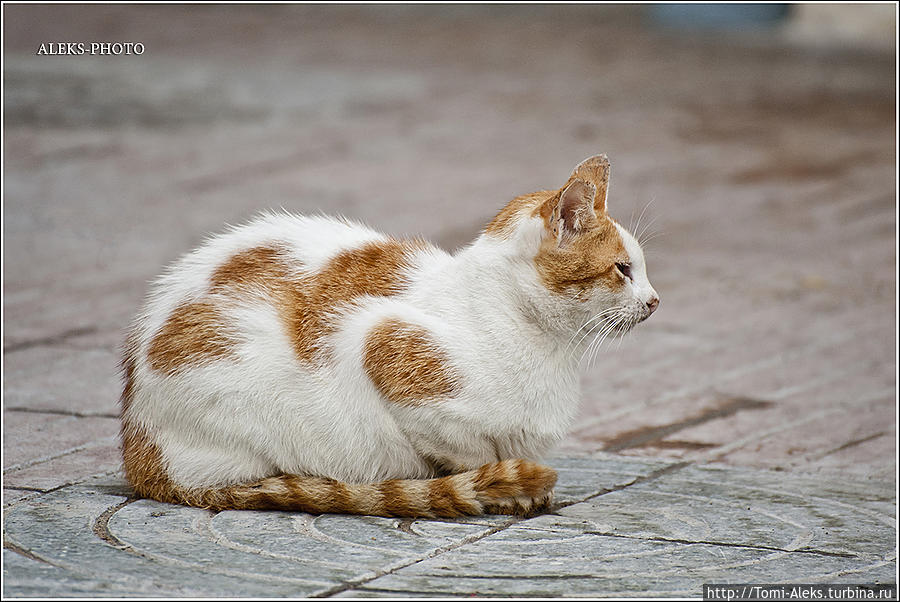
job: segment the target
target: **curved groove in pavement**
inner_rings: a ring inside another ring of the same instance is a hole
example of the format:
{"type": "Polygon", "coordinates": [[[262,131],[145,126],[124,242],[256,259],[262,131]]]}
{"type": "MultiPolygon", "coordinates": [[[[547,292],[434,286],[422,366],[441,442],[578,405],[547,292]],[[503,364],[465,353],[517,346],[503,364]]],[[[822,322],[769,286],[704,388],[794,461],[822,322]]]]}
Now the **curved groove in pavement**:
{"type": "Polygon", "coordinates": [[[295,584],[310,584],[321,585],[321,582],[299,578],[295,578],[218,568],[210,565],[187,561],[157,554],[140,549],[129,543],[120,539],[109,530],[109,521],[117,512],[140,498],[129,498],[108,508],[93,522],[93,531],[96,536],[111,546],[149,561],[167,565],[191,569],[198,569],[208,573],[212,573],[248,579],[272,581],[295,584]]]}

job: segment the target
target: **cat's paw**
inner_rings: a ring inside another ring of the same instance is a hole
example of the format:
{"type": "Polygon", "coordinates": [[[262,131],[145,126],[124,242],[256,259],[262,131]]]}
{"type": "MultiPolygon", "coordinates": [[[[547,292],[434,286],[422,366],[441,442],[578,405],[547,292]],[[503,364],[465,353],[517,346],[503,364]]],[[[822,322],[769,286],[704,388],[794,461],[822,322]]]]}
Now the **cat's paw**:
{"type": "Polygon", "coordinates": [[[510,514],[527,516],[546,511],[552,499],[552,489],[556,483],[557,475],[553,469],[527,460],[515,459],[488,464],[473,472],[473,484],[477,497],[483,508],[483,512],[491,514],[510,514]]]}
{"type": "Polygon", "coordinates": [[[539,515],[549,511],[551,509],[553,497],[552,491],[538,497],[528,497],[522,496],[508,499],[485,505],[484,510],[484,514],[492,514],[513,515],[523,517],[530,517],[539,515]]]}

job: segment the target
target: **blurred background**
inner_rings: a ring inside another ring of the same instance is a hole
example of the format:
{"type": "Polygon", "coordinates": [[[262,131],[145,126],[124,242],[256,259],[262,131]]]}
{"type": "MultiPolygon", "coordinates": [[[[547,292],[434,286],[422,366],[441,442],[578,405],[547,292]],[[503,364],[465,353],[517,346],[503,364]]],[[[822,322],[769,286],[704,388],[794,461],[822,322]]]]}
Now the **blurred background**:
{"type": "Polygon", "coordinates": [[[659,311],[622,343],[615,342],[584,374],[583,416],[559,453],[611,452],[894,479],[896,423],[896,7],[892,5],[365,5],[4,5],[4,481],[8,494],[49,488],[117,466],[117,346],[152,277],[207,236],[267,208],[345,215],[395,235],[423,235],[451,250],[471,241],[506,201],[522,193],[561,186],[581,159],[604,151],[613,162],[609,210],[621,223],[647,225],[649,274],[662,299],[659,311]],[[42,42],[128,42],[144,44],[143,55],[37,55],[42,42]]]}

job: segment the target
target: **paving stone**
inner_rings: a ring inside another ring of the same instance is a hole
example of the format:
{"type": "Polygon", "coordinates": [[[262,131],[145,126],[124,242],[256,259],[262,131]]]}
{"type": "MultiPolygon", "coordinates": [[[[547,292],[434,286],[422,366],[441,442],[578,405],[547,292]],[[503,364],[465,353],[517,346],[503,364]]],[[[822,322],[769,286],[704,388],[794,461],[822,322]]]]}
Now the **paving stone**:
{"type": "Polygon", "coordinates": [[[118,353],[109,349],[75,349],[56,345],[50,346],[42,345],[4,353],[4,408],[25,408],[31,410],[49,410],[82,414],[97,414],[118,415],[118,399],[122,387],[118,367],[118,353]]]}
{"type": "Polygon", "coordinates": [[[108,441],[119,433],[119,420],[114,418],[93,418],[5,410],[4,415],[5,425],[10,429],[4,441],[4,475],[61,455],[75,449],[91,445],[99,441],[108,441]]]}
{"type": "Polygon", "coordinates": [[[19,469],[4,473],[3,480],[5,486],[35,488],[46,491],[83,480],[99,473],[111,472],[121,468],[121,457],[118,434],[104,439],[93,441],[78,450],[19,469]]]}
{"type": "MultiPolygon", "coordinates": [[[[55,414],[35,414],[24,412],[14,412],[4,410],[3,424],[9,434],[5,433],[3,445],[4,469],[20,464],[28,460],[41,458],[49,455],[47,449],[52,443],[42,439],[41,435],[47,432],[53,432],[55,426],[57,431],[61,423],[68,423],[77,419],[71,416],[62,416],[55,414]]],[[[72,446],[63,445],[56,450],[62,450],[72,446]]]]}

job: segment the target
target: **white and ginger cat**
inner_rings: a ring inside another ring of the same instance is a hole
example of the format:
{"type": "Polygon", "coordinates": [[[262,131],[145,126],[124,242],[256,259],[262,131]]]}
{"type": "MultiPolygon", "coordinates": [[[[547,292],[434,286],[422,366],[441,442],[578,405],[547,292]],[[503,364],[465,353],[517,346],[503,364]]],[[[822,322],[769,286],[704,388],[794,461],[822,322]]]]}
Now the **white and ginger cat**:
{"type": "Polygon", "coordinates": [[[138,496],[213,509],[271,509],[398,516],[443,517],[485,513],[533,513],[548,506],[557,473],[534,462],[563,437],[576,414],[579,398],[578,365],[586,334],[622,334],[654,312],[659,300],[647,277],[642,252],[635,238],[606,213],[609,162],[603,154],[581,162],[562,189],[529,194],[510,201],[471,245],[451,255],[421,240],[398,240],[344,220],[271,213],[214,238],[180,260],[156,282],[126,341],[123,363],[122,428],[124,469],[138,496]]]}

